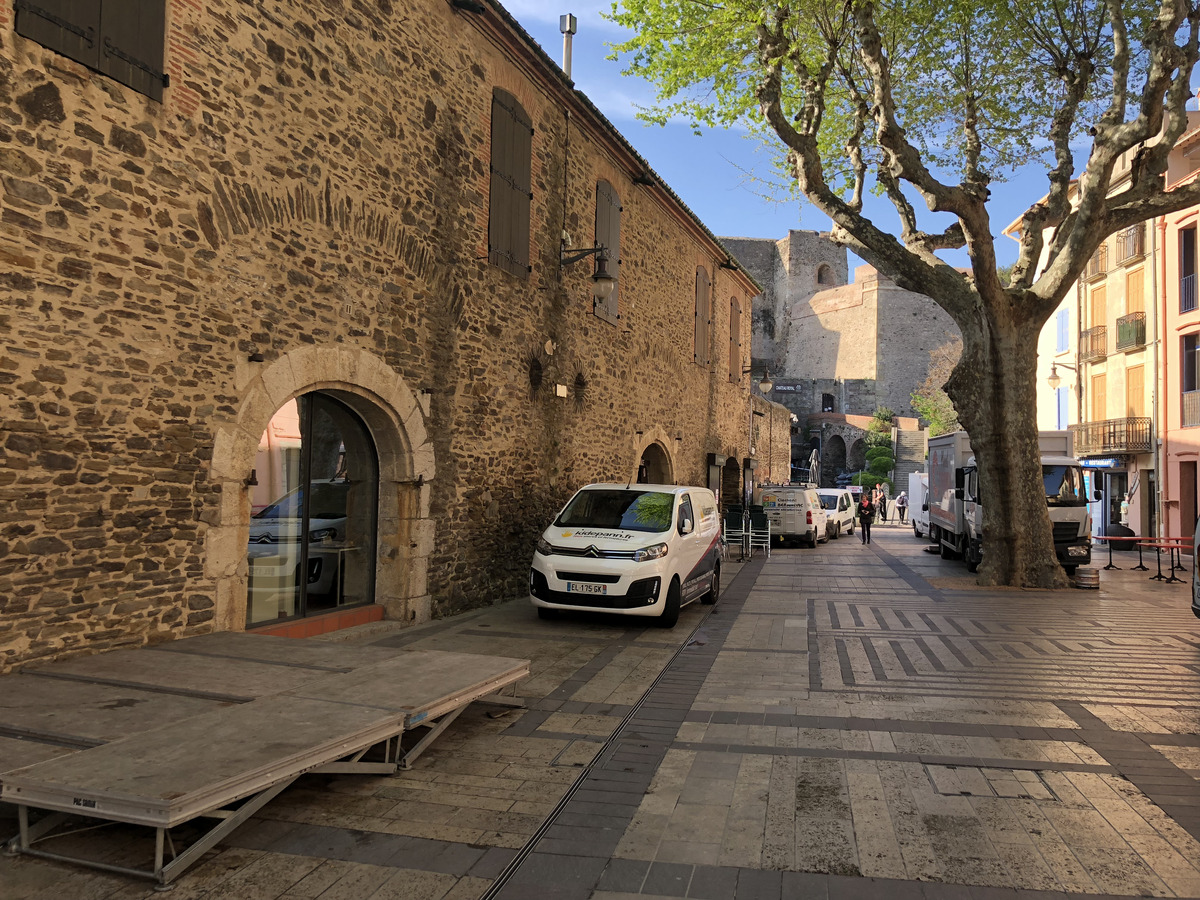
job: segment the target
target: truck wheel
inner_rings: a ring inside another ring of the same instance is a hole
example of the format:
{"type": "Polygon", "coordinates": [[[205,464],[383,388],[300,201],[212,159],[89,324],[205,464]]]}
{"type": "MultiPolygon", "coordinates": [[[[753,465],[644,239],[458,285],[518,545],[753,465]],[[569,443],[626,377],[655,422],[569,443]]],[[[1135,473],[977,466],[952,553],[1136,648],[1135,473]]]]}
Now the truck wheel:
{"type": "Polygon", "coordinates": [[[1072,580],[1075,576],[1077,567],[1074,564],[1069,566],[1065,566],[1063,567],[1066,573],[1072,580]]]}
{"type": "Polygon", "coordinates": [[[953,550],[946,544],[944,540],[939,540],[939,548],[940,558],[944,560],[949,560],[953,558],[954,554],[953,550]]]}
{"type": "Polygon", "coordinates": [[[974,549],[968,546],[966,553],[966,565],[969,572],[973,573],[977,572],[981,561],[981,553],[976,552],[974,549]]]}
{"type": "Polygon", "coordinates": [[[673,628],[677,622],[680,610],[680,586],[678,580],[673,579],[669,587],[663,611],[655,622],[660,628],[673,628]]]}
{"type": "Polygon", "coordinates": [[[720,580],[721,570],[718,563],[714,568],[709,592],[701,597],[701,603],[707,605],[713,605],[719,600],[720,590],[720,580]]]}

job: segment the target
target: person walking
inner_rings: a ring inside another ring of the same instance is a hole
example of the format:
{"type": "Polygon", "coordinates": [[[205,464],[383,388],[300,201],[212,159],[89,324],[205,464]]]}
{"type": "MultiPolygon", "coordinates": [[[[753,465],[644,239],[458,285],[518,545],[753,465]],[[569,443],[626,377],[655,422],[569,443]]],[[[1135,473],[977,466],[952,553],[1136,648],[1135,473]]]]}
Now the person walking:
{"type": "Polygon", "coordinates": [[[875,502],[880,520],[883,524],[887,524],[888,520],[888,498],[886,490],[883,486],[878,486],[875,492],[875,502]]]}
{"type": "Polygon", "coordinates": [[[906,491],[902,491],[896,500],[895,505],[897,513],[898,522],[903,525],[906,520],[906,514],[908,506],[908,500],[906,491]]]}
{"type": "Polygon", "coordinates": [[[876,506],[872,499],[872,492],[864,491],[857,509],[860,528],[860,539],[863,546],[870,544],[871,528],[876,512],[876,506]]]}

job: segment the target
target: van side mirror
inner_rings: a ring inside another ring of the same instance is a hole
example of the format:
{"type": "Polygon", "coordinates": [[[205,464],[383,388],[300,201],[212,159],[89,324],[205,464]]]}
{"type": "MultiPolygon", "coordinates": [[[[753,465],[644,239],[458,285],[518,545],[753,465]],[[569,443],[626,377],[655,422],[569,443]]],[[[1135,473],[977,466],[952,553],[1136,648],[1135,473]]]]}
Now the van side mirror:
{"type": "Polygon", "coordinates": [[[691,519],[683,519],[680,525],[680,533],[684,535],[692,533],[694,529],[694,525],[691,519]]]}

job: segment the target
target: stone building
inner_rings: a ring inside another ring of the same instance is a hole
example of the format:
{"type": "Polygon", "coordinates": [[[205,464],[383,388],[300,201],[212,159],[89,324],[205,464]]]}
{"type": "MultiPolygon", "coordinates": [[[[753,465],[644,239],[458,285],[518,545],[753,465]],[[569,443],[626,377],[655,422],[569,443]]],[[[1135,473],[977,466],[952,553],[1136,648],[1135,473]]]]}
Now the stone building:
{"type": "MultiPolygon", "coordinates": [[[[722,237],[739,262],[764,286],[754,303],[752,353],[756,367],[770,372],[774,385],[773,398],[788,408],[799,420],[792,463],[804,467],[812,449],[822,456],[822,484],[830,484],[838,471],[862,469],[865,431],[861,428],[879,406],[888,407],[903,420],[902,430],[917,430],[917,414],[911,405],[911,393],[928,378],[931,351],[959,335],[954,321],[929,298],[897,287],[869,266],[858,266],[850,282],[846,249],[832,242],[828,234],[793,229],[783,240],[722,237]],[[834,438],[832,450],[822,438],[822,431],[834,438]]],[[[898,459],[908,468],[919,468],[924,455],[923,435],[910,435],[907,441],[897,436],[898,459]]]]}
{"type": "Polygon", "coordinates": [[[770,369],[775,385],[774,398],[801,418],[822,412],[869,416],[881,404],[901,416],[915,416],[910,395],[927,378],[931,351],[959,334],[951,317],[926,296],[901,289],[866,265],[856,268],[852,283],[848,278],[847,250],[831,241],[828,234],[793,229],[783,240],[722,237],[740,263],[764,286],[754,303],[752,353],[755,363],[770,369]]]}
{"type": "Polygon", "coordinates": [[[722,266],[729,254],[502,8],[492,4],[421,0],[367,4],[161,0],[162,25],[126,35],[122,21],[74,22],[93,5],[42,0],[35,9],[0,0],[0,669],[58,655],[258,625],[304,635],[383,617],[410,623],[522,595],[535,536],[575,487],[593,480],[647,478],[744,490],[744,479],[787,466],[787,413],[749,394],[750,309],[758,288],[743,272],[722,266]],[[566,261],[602,243],[616,289],[602,298],[599,253],[566,261]],[[773,427],[750,456],[751,429],[765,420],[773,427]],[[88,55],[94,44],[123,48],[119,55],[88,55]],[[103,40],[83,43],[75,35],[91,27],[103,40]]]}

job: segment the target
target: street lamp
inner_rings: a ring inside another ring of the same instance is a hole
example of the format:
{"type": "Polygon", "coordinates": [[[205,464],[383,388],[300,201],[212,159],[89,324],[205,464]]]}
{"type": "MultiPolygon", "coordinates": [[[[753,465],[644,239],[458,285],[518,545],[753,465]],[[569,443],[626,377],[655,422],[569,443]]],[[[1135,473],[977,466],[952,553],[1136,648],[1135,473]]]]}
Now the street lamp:
{"type": "Polygon", "coordinates": [[[1076,368],[1067,364],[1061,363],[1053,363],[1047,381],[1048,386],[1053,390],[1057,390],[1063,381],[1061,377],[1056,370],[1060,366],[1073,372],[1077,372],[1076,368]]]}
{"type": "MultiPolygon", "coordinates": [[[[764,369],[762,378],[757,385],[761,393],[766,394],[770,392],[774,385],[765,369],[764,369]]],[[[754,367],[744,367],[741,372],[744,375],[752,372],[754,367]]]]}
{"type": "Polygon", "coordinates": [[[607,265],[610,260],[607,248],[603,244],[599,244],[595,247],[582,249],[567,249],[565,239],[560,250],[560,267],[565,267],[592,255],[596,257],[595,268],[592,276],[593,284],[593,292],[597,301],[603,302],[611,295],[615,285],[616,279],[607,269],[607,265]]]}

